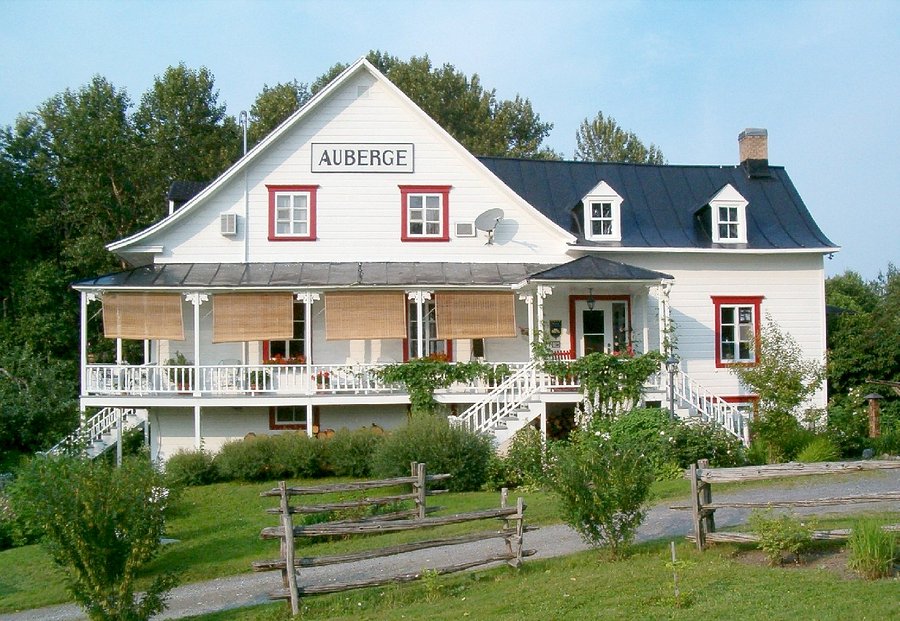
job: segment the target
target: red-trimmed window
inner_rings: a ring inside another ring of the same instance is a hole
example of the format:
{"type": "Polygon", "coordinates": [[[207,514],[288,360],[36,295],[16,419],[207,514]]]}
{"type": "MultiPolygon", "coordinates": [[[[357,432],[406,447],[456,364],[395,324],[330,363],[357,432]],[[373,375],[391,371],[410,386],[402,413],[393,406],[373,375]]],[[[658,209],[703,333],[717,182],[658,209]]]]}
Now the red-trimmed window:
{"type": "MultiPolygon", "coordinates": [[[[303,405],[292,405],[288,406],[275,406],[269,408],[269,428],[272,430],[305,430],[307,427],[306,422],[307,408],[303,405]]],[[[313,429],[314,433],[318,431],[319,423],[319,414],[318,407],[313,407],[313,429]]]]}
{"type": "Polygon", "coordinates": [[[399,186],[401,193],[401,241],[449,241],[449,198],[450,186],[404,186],[399,186]]]}
{"type": "Polygon", "coordinates": [[[739,297],[726,297],[712,296],[715,311],[716,367],[723,367],[734,364],[755,364],[757,360],[757,345],[760,332],[760,309],[762,296],[739,297]]]}
{"type": "Polygon", "coordinates": [[[269,229],[268,240],[273,241],[311,241],[316,239],[316,196],[318,185],[268,185],[269,197],[269,229]]]}

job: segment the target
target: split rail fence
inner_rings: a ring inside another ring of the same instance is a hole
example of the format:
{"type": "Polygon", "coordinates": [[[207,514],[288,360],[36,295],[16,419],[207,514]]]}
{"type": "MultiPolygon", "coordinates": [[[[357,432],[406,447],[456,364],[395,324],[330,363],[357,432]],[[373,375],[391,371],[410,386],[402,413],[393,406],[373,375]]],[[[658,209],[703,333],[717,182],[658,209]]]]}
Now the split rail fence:
{"type": "Polygon", "coordinates": [[[432,574],[448,574],[495,562],[505,562],[513,567],[519,567],[524,557],[533,555],[536,551],[523,549],[523,535],[526,530],[524,523],[524,501],[520,496],[514,506],[508,506],[507,489],[502,490],[499,508],[435,517],[427,516],[442,507],[428,507],[425,500],[430,496],[447,492],[443,489],[428,489],[428,485],[451,478],[449,474],[426,475],[425,463],[411,463],[411,476],[387,479],[305,487],[290,487],[282,480],[277,488],[260,493],[265,497],[279,497],[280,505],[266,512],[280,515],[280,526],[263,528],[259,536],[264,539],[280,539],[280,559],[253,562],[254,571],[282,570],[283,589],[270,594],[270,598],[289,600],[293,616],[299,614],[301,597],[397,583],[411,582],[422,578],[424,572],[407,573],[358,581],[298,586],[298,569],[345,563],[397,555],[418,550],[504,538],[507,551],[470,561],[428,570],[432,574]],[[492,530],[436,539],[424,540],[340,555],[313,557],[297,556],[294,538],[307,537],[364,535],[415,530],[488,519],[503,520],[500,530],[492,530]],[[358,519],[333,521],[304,525],[293,525],[293,516],[299,514],[318,514],[339,511],[387,507],[411,501],[415,507],[358,519]],[[411,485],[411,492],[318,504],[289,504],[292,496],[342,494],[382,488],[394,488],[411,485]]]}
{"type": "MultiPolygon", "coordinates": [[[[693,534],[688,537],[694,540],[699,550],[703,550],[707,543],[718,542],[750,543],[759,540],[753,533],[716,532],[715,511],[721,508],[753,509],[758,508],[785,508],[838,505],[893,501],[900,501],[900,490],[873,494],[862,494],[804,500],[774,500],[763,502],[712,502],[712,483],[742,482],[836,473],[854,473],[863,471],[900,469],[900,461],[876,460],[848,462],[789,463],[729,468],[708,468],[708,460],[700,460],[685,473],[691,484],[691,504],[671,506],[671,509],[692,511],[693,534]]],[[[818,540],[845,539],[849,536],[849,528],[813,532],[813,538],[818,540]]],[[[900,524],[884,527],[888,530],[900,531],[900,524]]]]}

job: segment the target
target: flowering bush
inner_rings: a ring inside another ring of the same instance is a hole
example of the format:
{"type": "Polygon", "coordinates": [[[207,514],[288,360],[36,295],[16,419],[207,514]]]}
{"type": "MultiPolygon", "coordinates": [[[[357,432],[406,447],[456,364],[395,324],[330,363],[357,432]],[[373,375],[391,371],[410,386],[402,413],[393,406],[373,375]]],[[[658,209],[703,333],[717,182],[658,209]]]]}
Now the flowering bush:
{"type": "Polygon", "coordinates": [[[772,565],[782,564],[785,553],[793,555],[796,562],[799,563],[800,553],[808,549],[813,540],[812,535],[815,526],[810,522],[802,522],[798,517],[788,514],[774,515],[772,508],[764,511],[754,510],[750,516],[749,523],[752,530],[759,538],[759,548],[764,551],[772,565]]]}

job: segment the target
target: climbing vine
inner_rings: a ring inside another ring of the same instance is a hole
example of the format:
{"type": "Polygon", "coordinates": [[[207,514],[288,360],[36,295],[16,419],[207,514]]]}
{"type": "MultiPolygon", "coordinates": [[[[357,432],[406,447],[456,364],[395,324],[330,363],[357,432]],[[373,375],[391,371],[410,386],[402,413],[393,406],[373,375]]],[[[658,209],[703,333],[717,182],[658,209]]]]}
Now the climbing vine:
{"type": "Polygon", "coordinates": [[[434,397],[434,392],[438,389],[447,388],[457,382],[471,382],[477,378],[492,379],[497,373],[491,366],[478,362],[464,362],[450,363],[444,355],[438,354],[422,358],[416,358],[403,363],[388,365],[379,371],[382,380],[391,383],[403,383],[409,393],[412,413],[435,413],[439,406],[434,397]]]}
{"type": "Polygon", "coordinates": [[[636,355],[630,351],[608,353],[594,352],[576,360],[567,361],[553,360],[544,346],[536,343],[535,352],[542,361],[542,369],[553,376],[577,379],[584,397],[585,414],[590,418],[595,413],[608,418],[615,418],[635,405],[640,398],[644,385],[650,376],[657,372],[665,358],[660,352],[652,352],[636,355]]]}

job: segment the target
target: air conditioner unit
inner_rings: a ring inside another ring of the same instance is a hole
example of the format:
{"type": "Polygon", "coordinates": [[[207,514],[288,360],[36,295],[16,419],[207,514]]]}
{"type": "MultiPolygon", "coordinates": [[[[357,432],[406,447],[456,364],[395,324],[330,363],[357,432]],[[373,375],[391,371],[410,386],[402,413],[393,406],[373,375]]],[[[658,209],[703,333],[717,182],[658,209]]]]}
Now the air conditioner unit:
{"type": "Polygon", "coordinates": [[[231,213],[221,214],[220,218],[221,234],[224,236],[235,236],[237,232],[237,214],[231,213]]]}
{"type": "Polygon", "coordinates": [[[455,231],[456,237],[476,237],[476,231],[475,226],[473,222],[457,222],[455,225],[455,231]]]}

